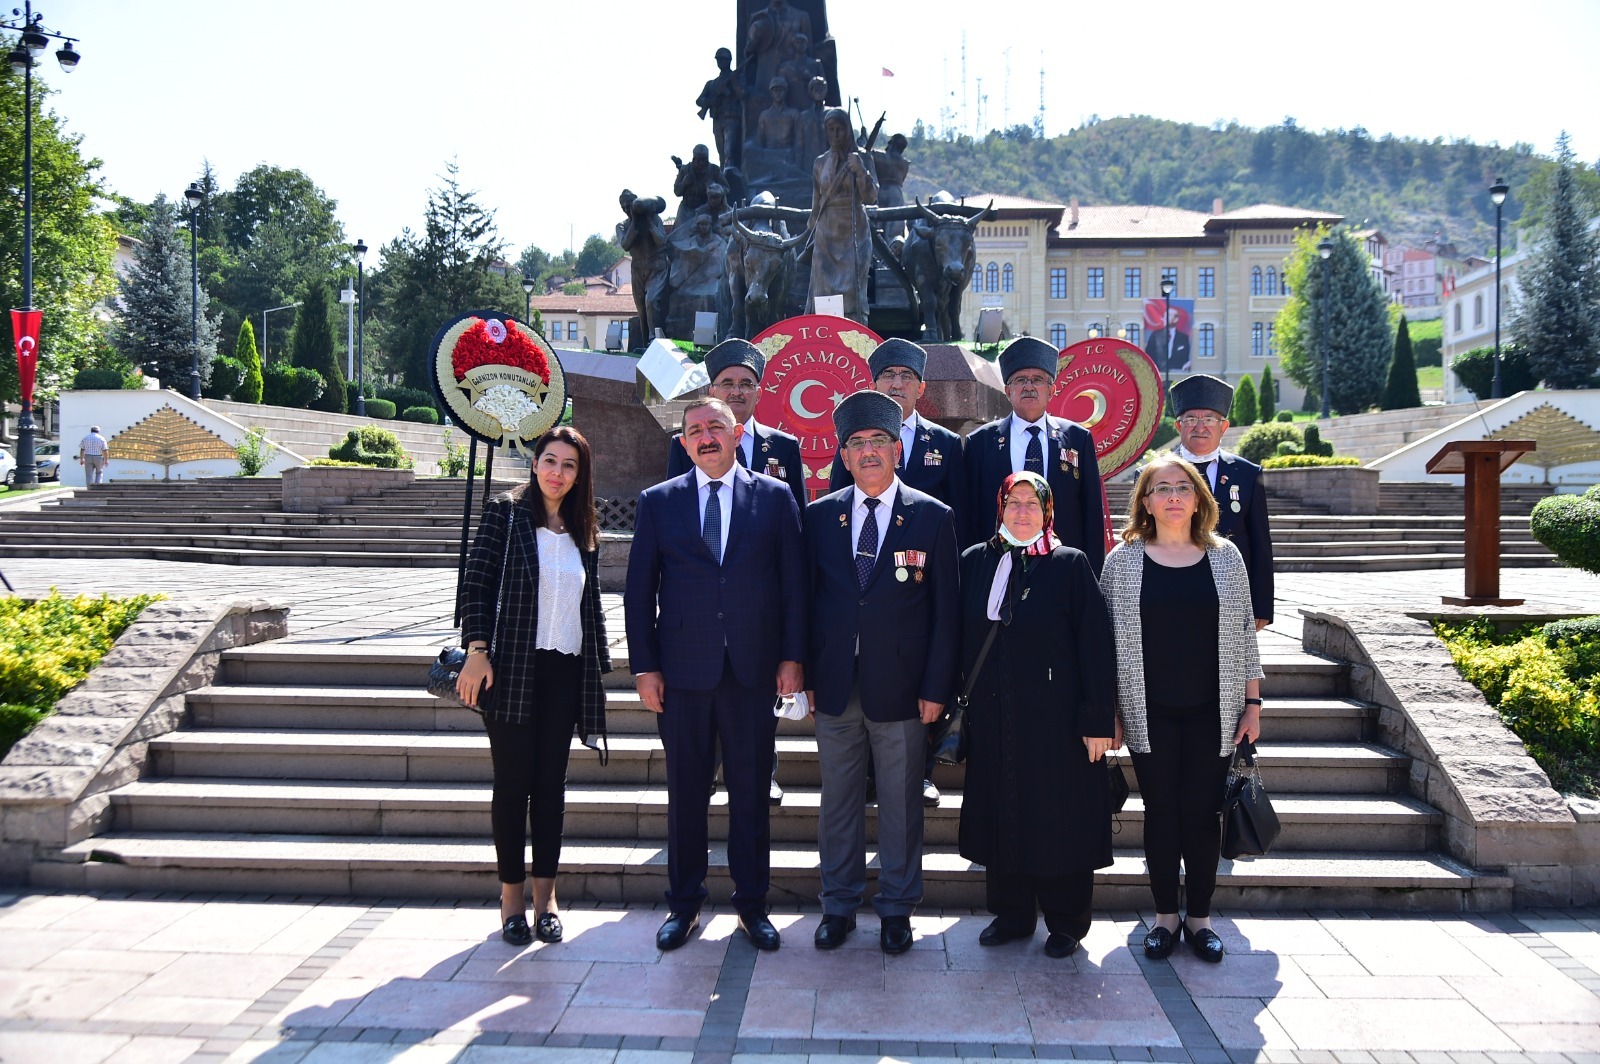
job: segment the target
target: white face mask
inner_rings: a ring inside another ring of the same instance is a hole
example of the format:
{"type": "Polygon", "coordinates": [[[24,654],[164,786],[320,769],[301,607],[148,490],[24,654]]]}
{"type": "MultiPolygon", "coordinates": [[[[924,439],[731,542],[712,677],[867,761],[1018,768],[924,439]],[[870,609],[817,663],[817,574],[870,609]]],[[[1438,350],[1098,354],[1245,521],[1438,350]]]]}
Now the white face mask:
{"type": "Polygon", "coordinates": [[[999,529],[1001,537],[1013,547],[1020,548],[1030,547],[1040,539],[1044,533],[1043,528],[1029,539],[1025,541],[1018,538],[1006,527],[1002,524],[999,529]]]}

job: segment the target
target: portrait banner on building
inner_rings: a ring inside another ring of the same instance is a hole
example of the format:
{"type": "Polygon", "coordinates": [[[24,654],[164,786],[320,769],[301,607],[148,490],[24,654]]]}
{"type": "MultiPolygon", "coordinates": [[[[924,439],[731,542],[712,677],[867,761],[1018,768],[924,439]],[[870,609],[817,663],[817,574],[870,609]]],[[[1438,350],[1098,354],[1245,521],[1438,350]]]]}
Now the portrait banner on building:
{"type": "Polygon", "coordinates": [[[563,371],[555,352],[538,333],[510,316],[495,311],[479,310],[462,314],[444,325],[436,336],[431,354],[433,389],[453,421],[474,438],[495,447],[512,447],[522,452],[563,417],[567,396],[563,371]]]}
{"type": "Polygon", "coordinates": [[[810,499],[828,492],[831,468],[839,445],[833,422],[833,407],[848,394],[870,388],[872,380],[867,361],[882,339],[865,327],[850,319],[823,315],[803,315],[779,321],[751,339],[767,359],[755,416],[761,424],[776,426],[797,437],[804,467],[804,483],[810,499]]]}
{"type": "Polygon", "coordinates": [[[1146,339],[1144,350],[1158,368],[1168,373],[1186,373],[1192,370],[1194,320],[1195,304],[1193,299],[1170,299],[1170,322],[1168,311],[1168,301],[1159,297],[1145,300],[1143,314],[1146,339]]]}

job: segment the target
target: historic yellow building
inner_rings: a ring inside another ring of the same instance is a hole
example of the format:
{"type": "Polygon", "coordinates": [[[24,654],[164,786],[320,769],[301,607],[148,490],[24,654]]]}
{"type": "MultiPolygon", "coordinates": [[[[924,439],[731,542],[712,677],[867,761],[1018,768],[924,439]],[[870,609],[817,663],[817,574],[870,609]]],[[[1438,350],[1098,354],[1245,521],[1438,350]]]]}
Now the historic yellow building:
{"type": "Polygon", "coordinates": [[[1342,222],[1341,215],[1262,204],[1224,213],[1218,200],[1211,214],[1165,207],[1060,205],[1013,197],[967,196],[969,206],[993,201],[997,217],[977,227],[975,274],[964,298],[963,320],[972,338],[982,309],[999,308],[1010,335],[1032,334],[1061,347],[1091,337],[1091,330],[1109,331],[1145,348],[1153,324],[1146,314],[1147,300],[1160,300],[1162,279],[1173,280],[1172,300],[1193,313],[1184,317],[1191,347],[1191,370],[1235,381],[1270,364],[1280,384],[1280,406],[1300,403],[1301,390],[1279,372],[1273,322],[1287,295],[1285,268],[1296,229],[1342,222]]]}

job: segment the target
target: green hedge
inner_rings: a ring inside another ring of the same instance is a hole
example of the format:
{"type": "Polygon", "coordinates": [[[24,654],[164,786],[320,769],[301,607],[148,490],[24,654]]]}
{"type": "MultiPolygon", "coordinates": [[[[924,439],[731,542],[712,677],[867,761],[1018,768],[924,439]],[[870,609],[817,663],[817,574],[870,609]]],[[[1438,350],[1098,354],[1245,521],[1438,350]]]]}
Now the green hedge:
{"type": "Polygon", "coordinates": [[[78,371],[74,378],[73,390],[123,390],[129,387],[126,377],[121,370],[110,368],[85,368],[78,371]]]}
{"type": "Polygon", "coordinates": [[[425,390],[393,385],[375,389],[374,396],[395,403],[396,409],[401,410],[414,406],[435,406],[436,401],[433,395],[425,390]]]}
{"type": "Polygon", "coordinates": [[[263,403],[269,405],[300,409],[306,409],[321,396],[326,387],[326,383],[322,375],[313,369],[281,364],[267,366],[263,372],[263,403]]]}
{"type": "Polygon", "coordinates": [[[404,409],[400,415],[400,420],[424,424],[437,425],[439,421],[438,412],[431,406],[412,406],[404,409]]]}
{"type": "Polygon", "coordinates": [[[1361,460],[1352,456],[1343,456],[1339,457],[1322,455],[1294,454],[1281,454],[1265,459],[1261,464],[1263,468],[1272,469],[1360,466],[1361,460]]]}
{"type": "Polygon", "coordinates": [[[66,600],[54,588],[48,597],[34,601],[13,597],[0,600],[0,758],[39,721],[52,711],[54,704],[87,676],[126,628],[148,604],[163,596],[141,595],[123,599],[81,596],[66,600]]]}
{"type": "Polygon", "coordinates": [[[240,391],[247,371],[243,364],[230,356],[218,354],[213,358],[210,368],[210,377],[201,392],[206,398],[227,399],[240,391]]]}
{"type": "Polygon", "coordinates": [[[1530,524],[1532,534],[1542,544],[1554,552],[1565,565],[1600,574],[1600,485],[1591,486],[1582,496],[1566,494],[1550,496],[1539,501],[1532,510],[1530,524]]]}
{"type": "Polygon", "coordinates": [[[1460,624],[1436,622],[1435,627],[1464,678],[1478,688],[1524,744],[1558,791],[1600,798],[1600,632],[1599,617],[1578,622],[1557,622],[1556,636],[1548,634],[1553,625],[1524,627],[1508,634],[1499,634],[1490,620],[1482,619],[1460,624]]]}
{"type": "Polygon", "coordinates": [[[330,449],[329,457],[341,462],[350,462],[371,467],[408,469],[413,468],[414,462],[406,453],[398,438],[392,431],[375,426],[364,426],[358,430],[350,430],[342,443],[330,449]]]}
{"type": "MultiPolygon", "coordinates": [[[[1492,395],[1494,348],[1480,347],[1459,354],[1451,361],[1451,368],[1463,384],[1480,400],[1488,400],[1492,395]]],[[[1507,397],[1537,387],[1538,378],[1529,367],[1525,354],[1514,346],[1508,344],[1501,347],[1501,364],[1502,394],[1507,397]]]]}
{"type": "Polygon", "coordinates": [[[1303,445],[1304,438],[1300,430],[1289,424],[1278,422],[1269,422],[1253,426],[1244,433],[1238,444],[1237,453],[1247,460],[1258,464],[1278,453],[1279,443],[1292,443],[1297,453],[1303,445]]]}
{"type": "Polygon", "coordinates": [[[372,398],[365,401],[366,416],[381,419],[394,419],[396,412],[396,407],[394,403],[383,399],[372,398]]]}

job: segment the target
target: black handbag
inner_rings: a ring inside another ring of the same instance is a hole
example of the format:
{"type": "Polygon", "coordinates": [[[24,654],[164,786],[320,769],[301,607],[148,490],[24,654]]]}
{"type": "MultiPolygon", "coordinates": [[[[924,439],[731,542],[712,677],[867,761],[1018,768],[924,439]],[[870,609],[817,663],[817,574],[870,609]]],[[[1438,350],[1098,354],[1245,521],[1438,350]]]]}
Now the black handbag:
{"type": "Polygon", "coordinates": [[[1120,765],[1109,763],[1109,756],[1107,755],[1109,778],[1110,802],[1110,810],[1113,815],[1121,813],[1130,795],[1130,788],[1124,771],[1120,765]]]}
{"type": "Polygon", "coordinates": [[[1253,743],[1247,739],[1238,744],[1230,768],[1221,810],[1222,826],[1221,857],[1231,859],[1266,855],[1281,833],[1281,825],[1261,782],[1253,743]]]}
{"type": "MultiPolygon", "coordinates": [[[[456,692],[458,679],[469,654],[462,646],[443,648],[429,668],[426,685],[427,692],[435,697],[452,700],[462,705],[456,692]]],[[[489,650],[490,663],[493,664],[506,581],[506,574],[515,504],[508,508],[505,538],[505,547],[496,599],[494,619],[489,650]]],[[[481,715],[494,707],[494,687],[486,686],[479,691],[477,706],[468,707],[481,715]]]]}
{"type": "Polygon", "coordinates": [[[937,764],[954,765],[964,762],[968,749],[966,711],[974,685],[992,645],[1001,622],[997,620],[992,623],[973,665],[963,691],[946,709],[939,719],[930,725],[930,742],[937,764]]]}

